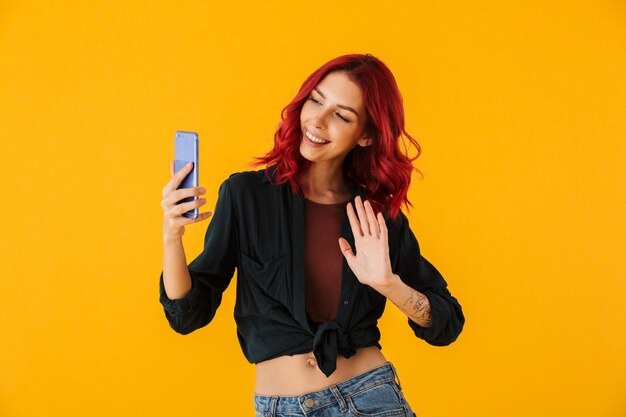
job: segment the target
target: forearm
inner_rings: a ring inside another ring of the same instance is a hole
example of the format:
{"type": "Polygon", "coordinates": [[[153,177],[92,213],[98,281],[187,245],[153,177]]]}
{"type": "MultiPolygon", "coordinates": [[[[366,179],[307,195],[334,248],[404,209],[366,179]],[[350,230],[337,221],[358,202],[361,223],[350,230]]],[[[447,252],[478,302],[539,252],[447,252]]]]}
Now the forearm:
{"type": "Polygon", "coordinates": [[[430,304],[428,298],[422,293],[412,288],[403,282],[396,273],[390,279],[388,286],[374,288],[387,298],[409,317],[414,322],[423,327],[432,327],[432,321],[430,304]]]}
{"type": "Polygon", "coordinates": [[[183,298],[191,289],[191,279],[186,260],[182,239],[176,239],[172,240],[164,240],[163,245],[163,284],[165,288],[166,295],[172,300],[183,298]]]}

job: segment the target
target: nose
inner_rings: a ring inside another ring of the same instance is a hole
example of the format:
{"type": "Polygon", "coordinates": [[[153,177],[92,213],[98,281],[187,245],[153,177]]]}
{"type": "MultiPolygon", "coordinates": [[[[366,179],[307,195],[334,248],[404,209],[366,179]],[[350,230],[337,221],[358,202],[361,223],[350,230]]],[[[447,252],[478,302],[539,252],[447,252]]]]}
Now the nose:
{"type": "Polygon", "coordinates": [[[316,128],[321,130],[325,129],[325,112],[321,111],[315,115],[313,119],[313,124],[316,128]]]}

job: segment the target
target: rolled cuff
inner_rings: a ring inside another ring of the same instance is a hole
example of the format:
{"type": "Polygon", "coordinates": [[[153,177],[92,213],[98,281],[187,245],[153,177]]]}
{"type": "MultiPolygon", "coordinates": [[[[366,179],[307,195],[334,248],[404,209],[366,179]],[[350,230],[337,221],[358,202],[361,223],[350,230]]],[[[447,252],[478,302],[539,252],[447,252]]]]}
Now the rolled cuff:
{"type": "Polygon", "coordinates": [[[159,282],[159,301],[163,307],[166,318],[171,328],[177,332],[183,334],[187,334],[200,327],[202,327],[207,308],[210,308],[210,302],[205,294],[202,286],[198,284],[198,279],[195,275],[194,271],[189,270],[192,284],[191,290],[182,298],[173,300],[168,297],[165,291],[163,277],[163,272],[161,272],[159,282]]]}
{"type": "Polygon", "coordinates": [[[434,346],[447,346],[456,340],[462,329],[464,323],[464,319],[461,313],[460,320],[456,314],[455,308],[447,298],[430,290],[422,290],[421,292],[428,298],[430,305],[432,326],[428,327],[421,326],[413,321],[409,317],[408,324],[414,332],[415,336],[434,346]]]}

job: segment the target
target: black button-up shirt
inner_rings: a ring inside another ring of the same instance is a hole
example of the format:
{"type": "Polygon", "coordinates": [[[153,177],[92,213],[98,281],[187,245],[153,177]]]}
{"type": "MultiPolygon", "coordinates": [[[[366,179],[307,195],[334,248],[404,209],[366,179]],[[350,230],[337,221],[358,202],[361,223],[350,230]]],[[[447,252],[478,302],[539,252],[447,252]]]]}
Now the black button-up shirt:
{"type": "MultiPolygon", "coordinates": [[[[336,369],[337,353],[348,358],[356,353],[356,348],[375,345],[380,349],[380,333],[376,323],[383,313],[387,299],[371,287],[360,283],[343,258],[342,287],[339,308],[335,320],[324,322],[317,328],[308,318],[305,307],[304,242],[304,205],[302,192],[293,193],[288,182],[277,186],[262,170],[233,173],[220,185],[216,205],[204,239],[204,249],[188,266],[192,284],[191,290],[184,298],[172,300],[166,296],[161,271],[159,299],[171,328],[183,335],[205,326],[212,320],[221,302],[222,295],[237,269],[237,285],[234,312],[239,342],[244,355],[250,363],[256,363],[279,356],[313,352],[323,373],[328,376],[336,369]]],[[[462,330],[465,321],[461,306],[448,290],[446,281],[434,266],[421,255],[419,245],[404,214],[400,213],[395,220],[387,219],[391,268],[406,284],[426,295],[431,305],[432,326],[425,329],[407,317],[408,324],[416,336],[435,346],[445,346],[455,341],[462,330]]],[[[342,227],[342,235],[355,251],[354,237],[346,214],[342,227]]],[[[353,199],[358,195],[364,197],[363,189],[352,182],[353,199]]]]}

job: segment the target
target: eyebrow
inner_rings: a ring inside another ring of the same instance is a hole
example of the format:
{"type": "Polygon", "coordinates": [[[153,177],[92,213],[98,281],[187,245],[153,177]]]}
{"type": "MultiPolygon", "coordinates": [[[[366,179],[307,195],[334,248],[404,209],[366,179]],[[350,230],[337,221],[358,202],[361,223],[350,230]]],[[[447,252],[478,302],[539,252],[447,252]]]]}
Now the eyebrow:
{"type": "MultiPolygon", "coordinates": [[[[359,115],[358,115],[357,111],[352,108],[348,106],[338,104],[337,107],[353,112],[357,117],[357,119],[359,115]]],[[[314,89],[318,94],[322,96],[322,98],[326,99],[325,95],[316,87],[314,87],[314,89]]]]}

